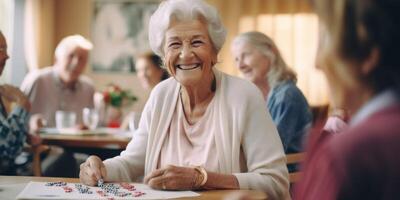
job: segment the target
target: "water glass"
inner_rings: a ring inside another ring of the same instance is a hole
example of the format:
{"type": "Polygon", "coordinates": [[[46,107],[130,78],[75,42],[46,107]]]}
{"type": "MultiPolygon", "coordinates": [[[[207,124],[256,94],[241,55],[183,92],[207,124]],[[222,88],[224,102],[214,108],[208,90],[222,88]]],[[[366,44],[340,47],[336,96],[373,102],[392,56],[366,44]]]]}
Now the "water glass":
{"type": "Polygon", "coordinates": [[[58,129],[67,128],[71,128],[75,127],[76,123],[76,119],[77,117],[75,112],[69,111],[64,111],[58,110],[60,111],[56,111],[55,116],[56,126],[58,129]]]}
{"type": "Polygon", "coordinates": [[[83,116],[83,122],[85,126],[92,130],[96,128],[99,122],[99,113],[96,109],[88,108],[84,108],[82,118],[83,116]]]}

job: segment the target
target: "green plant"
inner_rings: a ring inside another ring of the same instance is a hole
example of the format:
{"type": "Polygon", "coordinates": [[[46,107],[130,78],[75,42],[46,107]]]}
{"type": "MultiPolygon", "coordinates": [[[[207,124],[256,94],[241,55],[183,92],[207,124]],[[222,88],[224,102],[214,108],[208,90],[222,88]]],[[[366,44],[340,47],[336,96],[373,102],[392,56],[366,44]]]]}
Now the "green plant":
{"type": "Polygon", "coordinates": [[[103,93],[104,101],[106,104],[117,108],[121,108],[122,106],[129,105],[132,103],[137,101],[137,97],[134,95],[128,90],[121,89],[120,87],[114,84],[109,84],[106,86],[106,90],[103,93]]]}

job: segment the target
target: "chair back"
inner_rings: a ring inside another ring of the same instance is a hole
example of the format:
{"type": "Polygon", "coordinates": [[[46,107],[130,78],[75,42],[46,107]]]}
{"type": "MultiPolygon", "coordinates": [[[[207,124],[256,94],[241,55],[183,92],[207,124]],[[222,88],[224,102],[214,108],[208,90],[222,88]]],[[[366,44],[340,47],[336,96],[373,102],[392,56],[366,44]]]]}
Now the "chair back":
{"type": "MultiPolygon", "coordinates": [[[[297,164],[301,163],[304,159],[305,158],[305,154],[304,152],[300,152],[300,153],[287,154],[286,156],[287,164],[297,164]]],[[[289,180],[291,184],[296,182],[300,179],[302,172],[296,171],[297,172],[293,172],[289,173],[289,180]]]]}

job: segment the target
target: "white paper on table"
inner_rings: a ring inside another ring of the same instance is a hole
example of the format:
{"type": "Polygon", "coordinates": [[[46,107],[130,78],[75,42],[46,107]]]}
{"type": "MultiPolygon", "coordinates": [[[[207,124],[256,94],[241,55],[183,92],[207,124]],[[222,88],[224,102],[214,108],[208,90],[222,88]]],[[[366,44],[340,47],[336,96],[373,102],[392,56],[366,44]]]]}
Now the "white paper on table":
{"type": "Polygon", "coordinates": [[[58,134],[65,135],[109,135],[107,134],[116,135],[124,135],[126,131],[122,130],[118,128],[112,128],[100,127],[92,130],[86,129],[87,130],[82,130],[75,128],[63,128],[49,127],[45,127],[47,128],[42,128],[38,131],[41,133],[46,134],[53,134],[60,135],[58,134]]]}
{"type": "MultiPolygon", "coordinates": [[[[48,182],[34,182],[30,181],[21,193],[17,197],[17,199],[44,199],[42,200],[49,199],[84,199],[91,200],[112,198],[115,199],[166,199],[188,197],[196,197],[201,195],[191,191],[165,191],[153,190],[148,186],[144,184],[134,184],[136,191],[140,191],[145,193],[145,195],[138,197],[129,196],[125,197],[117,197],[111,195],[107,197],[103,197],[95,192],[101,189],[98,187],[89,187],[93,194],[80,194],[75,188],[75,183],[67,183],[67,186],[73,188],[73,192],[69,193],[64,192],[63,187],[52,186],[48,186],[44,185],[48,182]]],[[[128,190],[122,190],[126,192],[128,190]]]]}

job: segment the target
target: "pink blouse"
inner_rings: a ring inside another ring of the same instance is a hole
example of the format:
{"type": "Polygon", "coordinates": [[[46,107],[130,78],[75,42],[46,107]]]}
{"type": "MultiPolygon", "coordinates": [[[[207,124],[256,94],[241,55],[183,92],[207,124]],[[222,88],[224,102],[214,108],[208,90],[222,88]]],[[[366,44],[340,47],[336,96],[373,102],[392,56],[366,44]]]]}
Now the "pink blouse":
{"type": "Polygon", "coordinates": [[[216,145],[214,137],[216,131],[214,127],[208,125],[214,122],[212,106],[214,99],[211,100],[204,114],[199,121],[194,124],[190,124],[187,120],[184,113],[182,99],[179,95],[171,123],[169,128],[161,150],[158,165],[159,169],[160,168],[170,165],[182,166],[186,167],[193,166],[202,166],[209,171],[218,172],[219,171],[219,165],[216,153],[216,145]]]}

